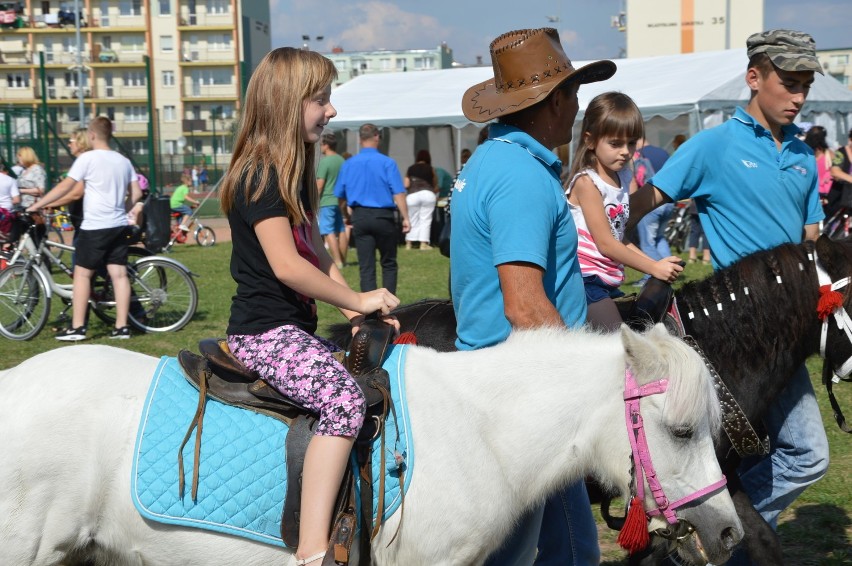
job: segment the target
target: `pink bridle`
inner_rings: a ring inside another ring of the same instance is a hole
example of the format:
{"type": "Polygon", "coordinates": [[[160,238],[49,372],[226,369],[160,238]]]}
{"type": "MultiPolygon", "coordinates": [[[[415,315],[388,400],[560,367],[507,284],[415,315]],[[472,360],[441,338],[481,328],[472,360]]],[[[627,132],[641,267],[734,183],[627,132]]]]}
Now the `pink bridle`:
{"type": "Polygon", "coordinates": [[[669,524],[675,525],[678,521],[675,510],[690,502],[724,488],[726,481],[726,476],[704,488],[674,502],[669,502],[659,481],[652,463],[640,410],[640,399],[644,397],[665,392],[668,385],[668,379],[661,379],[639,386],[629,366],[625,371],[625,386],[624,395],[626,420],[633,458],[636,492],[639,501],[644,502],[644,477],[646,477],[657,507],[645,512],[648,518],[662,514],[669,524]]]}

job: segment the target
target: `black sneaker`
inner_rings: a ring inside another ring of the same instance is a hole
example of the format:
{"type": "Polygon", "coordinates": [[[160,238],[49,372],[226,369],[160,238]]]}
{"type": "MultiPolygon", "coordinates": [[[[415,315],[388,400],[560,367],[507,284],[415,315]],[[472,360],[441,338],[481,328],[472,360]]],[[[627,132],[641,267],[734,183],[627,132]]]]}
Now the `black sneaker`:
{"type": "Polygon", "coordinates": [[[110,339],[129,339],[131,335],[130,332],[129,326],[125,326],[121,328],[115,328],[111,331],[110,335],[110,339]]]}
{"type": "Polygon", "coordinates": [[[67,328],[57,333],[55,337],[57,340],[64,341],[81,341],[87,339],[86,332],[87,330],[85,326],[82,326],[77,328],[67,328]]]}

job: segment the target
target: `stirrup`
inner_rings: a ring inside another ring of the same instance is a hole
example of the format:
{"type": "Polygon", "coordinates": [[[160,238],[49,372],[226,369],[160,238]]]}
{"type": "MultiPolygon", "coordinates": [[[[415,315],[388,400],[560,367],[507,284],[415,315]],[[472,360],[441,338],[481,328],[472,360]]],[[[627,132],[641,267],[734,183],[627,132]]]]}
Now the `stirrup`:
{"type": "Polygon", "coordinates": [[[327,551],[323,551],[312,556],[302,559],[297,559],[296,566],[304,566],[325,556],[327,551]]]}

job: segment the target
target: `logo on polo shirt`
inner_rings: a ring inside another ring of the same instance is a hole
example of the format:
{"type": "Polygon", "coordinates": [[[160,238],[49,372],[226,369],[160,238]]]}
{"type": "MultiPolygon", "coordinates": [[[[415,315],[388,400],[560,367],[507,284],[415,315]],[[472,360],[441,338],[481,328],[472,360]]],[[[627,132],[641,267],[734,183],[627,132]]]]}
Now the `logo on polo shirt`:
{"type": "Polygon", "coordinates": [[[748,168],[758,168],[758,164],[754,162],[747,160],[742,160],[742,163],[748,168]]]}
{"type": "Polygon", "coordinates": [[[466,181],[462,179],[457,179],[454,185],[453,190],[461,192],[465,187],[466,185],[466,181]]]}
{"type": "Polygon", "coordinates": [[[803,167],[799,166],[795,165],[797,166],[793,166],[790,168],[800,173],[802,176],[806,176],[808,173],[807,169],[803,167]]]}

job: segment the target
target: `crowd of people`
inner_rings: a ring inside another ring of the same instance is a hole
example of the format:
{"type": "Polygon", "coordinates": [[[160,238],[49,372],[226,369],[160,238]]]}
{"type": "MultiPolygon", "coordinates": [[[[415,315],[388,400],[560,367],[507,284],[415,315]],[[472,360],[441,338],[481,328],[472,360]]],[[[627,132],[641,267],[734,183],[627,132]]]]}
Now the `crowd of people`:
{"type": "MultiPolygon", "coordinates": [[[[704,240],[703,261],[721,269],[756,251],[816,238],[833,196],[852,180],[852,130],[847,146],[831,149],[824,128],[814,125],[801,140],[794,121],[820,68],[811,36],[793,30],[772,30],[752,35],[747,42],[748,64],[745,81],[752,95],[722,126],[674,139],[672,155],[646,142],[643,115],[628,94],[607,91],[593,98],[585,110],[572,164],[562,164],[552,149],[571,142],[580,87],[612,77],[617,65],[605,60],[574,68],[554,29],[508,31],[491,42],[490,53],[496,76],[469,88],[460,101],[466,118],[489,127],[455,178],[433,164],[428,150],[419,151],[404,176],[393,160],[381,152],[382,128],[366,123],[358,129],[359,151],[348,159],[337,153],[338,138],[324,128],[336,114],[330,95],[337,70],[329,59],[308,50],[281,47],[268,53],[250,78],[231,163],[221,185],[221,202],[232,232],[231,274],[236,284],[226,334],[232,354],[284,395],[315,411],[320,418],[305,458],[297,565],[319,565],[326,553],[333,504],[354,439],[364,421],[364,395],[334,354],[338,348],[317,335],[317,300],[336,306],[356,331],[371,312],[396,328],[398,247],[430,251],[436,200],[452,191],[451,292],[457,320],[457,349],[478,350],[503,342],[513,330],[545,326],[574,327],[586,324],[607,333],[622,324],[613,299],[621,295],[625,266],[671,283],[684,271],[680,257],[671,254],[662,232],[674,202],[687,201],[693,230],[688,260],[697,261],[699,239],[704,240]],[[351,241],[357,252],[360,291],[353,291],[342,274],[351,241]],[[504,77],[537,77],[507,89],[504,77]],[[638,246],[627,235],[638,227],[638,246]],[[282,104],[302,112],[280,113],[282,104]]],[[[19,200],[32,211],[63,204],[85,193],[74,277],[73,325],[56,337],[63,340],[85,340],[84,311],[89,282],[97,263],[105,260],[116,291],[117,319],[113,337],[125,337],[129,290],[124,272],[127,252],[121,236],[129,207],[139,199],[137,177],[127,160],[108,148],[111,124],[98,117],[75,143],[80,152],[66,178],[45,195],[44,172],[31,152],[20,149],[17,183],[0,177],[0,216],[19,200]]],[[[744,461],[739,476],[755,507],[773,528],[780,514],[807,487],[826,473],[829,450],[806,367],[801,367],[765,419],[772,446],[769,456],[744,461]]],[[[600,561],[597,533],[584,484],[577,481],[527,513],[488,564],[596,564],[600,561]]],[[[172,208],[186,214],[189,187],[204,187],[207,173],[194,167],[172,197],[172,208]]],[[[738,552],[730,564],[749,563],[738,552]]]]}

